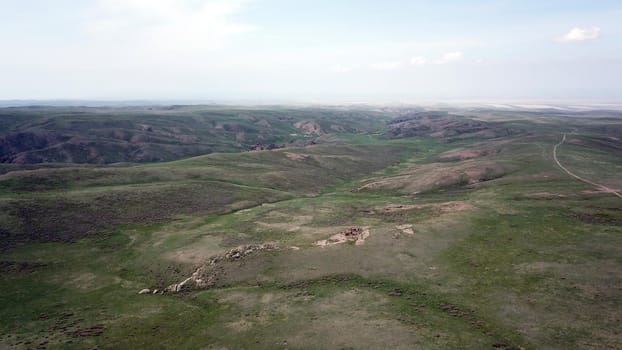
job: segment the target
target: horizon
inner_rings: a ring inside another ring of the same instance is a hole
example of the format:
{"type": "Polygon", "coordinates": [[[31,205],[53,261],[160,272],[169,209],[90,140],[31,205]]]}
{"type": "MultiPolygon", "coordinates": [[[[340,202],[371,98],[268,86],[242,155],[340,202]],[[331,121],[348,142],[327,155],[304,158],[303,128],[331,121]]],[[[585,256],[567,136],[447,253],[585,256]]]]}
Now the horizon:
{"type": "Polygon", "coordinates": [[[549,109],[569,111],[606,110],[618,111],[622,110],[622,102],[611,101],[559,100],[455,100],[387,101],[349,101],[341,100],[325,101],[241,100],[160,99],[129,99],[125,100],[87,99],[16,99],[0,100],[0,108],[56,107],[84,107],[88,108],[109,107],[124,107],[128,108],[178,106],[183,107],[198,106],[217,107],[221,106],[233,108],[238,107],[305,107],[372,107],[400,108],[419,107],[431,109],[456,108],[476,108],[504,110],[544,110],[549,109]]]}

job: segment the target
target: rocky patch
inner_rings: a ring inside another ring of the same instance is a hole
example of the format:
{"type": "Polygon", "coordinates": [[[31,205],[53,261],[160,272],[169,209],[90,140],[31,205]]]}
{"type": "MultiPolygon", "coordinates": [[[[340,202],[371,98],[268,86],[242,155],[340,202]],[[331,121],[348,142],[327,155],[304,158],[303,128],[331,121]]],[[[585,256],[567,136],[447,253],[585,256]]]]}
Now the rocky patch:
{"type": "Polygon", "coordinates": [[[301,130],[303,134],[307,135],[311,135],[314,134],[319,136],[323,134],[324,133],[318,123],[311,121],[301,121],[296,123],[295,122],[294,127],[301,130]]]}
{"type": "Polygon", "coordinates": [[[217,255],[210,258],[208,263],[196,269],[194,273],[189,277],[178,283],[173,284],[167,287],[162,293],[166,292],[177,293],[189,289],[206,289],[215,285],[222,275],[222,263],[231,262],[243,259],[244,257],[262,250],[274,250],[279,248],[275,244],[269,243],[264,244],[255,244],[242,246],[234,248],[221,255],[217,255]]]}
{"type": "Polygon", "coordinates": [[[362,227],[354,226],[356,227],[351,227],[344,231],[338,233],[325,240],[320,240],[314,243],[314,245],[319,246],[330,246],[350,242],[354,243],[356,245],[362,245],[369,236],[370,232],[368,227],[362,227]]]}
{"type": "Polygon", "coordinates": [[[403,233],[405,234],[412,235],[414,234],[413,225],[411,224],[404,224],[402,225],[396,225],[395,227],[403,233]]]}

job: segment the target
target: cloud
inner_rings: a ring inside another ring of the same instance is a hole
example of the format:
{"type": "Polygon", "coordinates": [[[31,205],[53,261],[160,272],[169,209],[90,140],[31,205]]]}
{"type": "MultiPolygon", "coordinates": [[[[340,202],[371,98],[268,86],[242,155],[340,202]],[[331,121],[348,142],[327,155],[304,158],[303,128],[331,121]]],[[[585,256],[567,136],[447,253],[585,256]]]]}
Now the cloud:
{"type": "Polygon", "coordinates": [[[434,64],[445,64],[458,62],[463,60],[464,56],[463,52],[457,51],[455,52],[450,52],[446,53],[439,59],[435,61],[434,60],[434,64]]]}
{"type": "Polygon", "coordinates": [[[228,37],[238,33],[253,31],[255,27],[233,20],[232,16],[241,11],[249,1],[242,0],[97,0],[96,5],[90,13],[88,27],[88,31],[95,39],[108,41],[135,47],[168,50],[181,50],[212,49],[220,47],[228,37]]]}
{"type": "Polygon", "coordinates": [[[339,65],[332,66],[330,70],[333,72],[340,73],[347,73],[358,69],[362,67],[359,65],[343,65],[339,64],[339,65]]]}
{"type": "Polygon", "coordinates": [[[427,59],[425,57],[419,56],[415,56],[417,57],[413,57],[410,61],[410,64],[413,65],[424,65],[427,63],[427,59]]]}
{"type": "Polygon", "coordinates": [[[386,71],[395,70],[401,67],[402,63],[395,61],[387,61],[385,62],[374,63],[369,66],[375,70],[381,70],[386,71]]]}
{"type": "Polygon", "coordinates": [[[586,28],[582,28],[576,27],[572,29],[567,33],[557,40],[564,42],[574,42],[592,40],[597,39],[600,35],[601,29],[598,27],[586,28]]]}

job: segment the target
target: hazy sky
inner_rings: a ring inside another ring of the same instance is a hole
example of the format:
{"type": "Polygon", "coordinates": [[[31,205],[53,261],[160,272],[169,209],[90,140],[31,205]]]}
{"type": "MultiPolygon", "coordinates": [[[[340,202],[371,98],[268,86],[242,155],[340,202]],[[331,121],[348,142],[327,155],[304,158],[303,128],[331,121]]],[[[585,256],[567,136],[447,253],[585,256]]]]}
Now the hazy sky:
{"type": "Polygon", "coordinates": [[[459,100],[574,99],[622,102],[622,1],[564,0],[381,1],[299,0],[0,0],[0,99],[181,99],[283,101],[378,101],[459,100]]]}

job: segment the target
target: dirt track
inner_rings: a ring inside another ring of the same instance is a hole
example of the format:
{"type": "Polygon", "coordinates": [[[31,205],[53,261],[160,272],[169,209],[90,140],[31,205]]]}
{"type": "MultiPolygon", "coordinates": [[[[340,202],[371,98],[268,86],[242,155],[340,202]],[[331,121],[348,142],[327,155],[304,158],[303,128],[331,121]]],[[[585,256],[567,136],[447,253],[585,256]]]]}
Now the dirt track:
{"type": "Polygon", "coordinates": [[[553,152],[553,156],[556,163],[562,170],[572,177],[578,180],[596,187],[604,192],[611,193],[620,198],[622,198],[622,195],[614,190],[608,187],[591,181],[577,175],[573,173],[563,166],[559,161],[557,157],[557,151],[558,147],[564,143],[566,139],[566,134],[563,134],[563,138],[559,143],[554,146],[553,152]]]}

